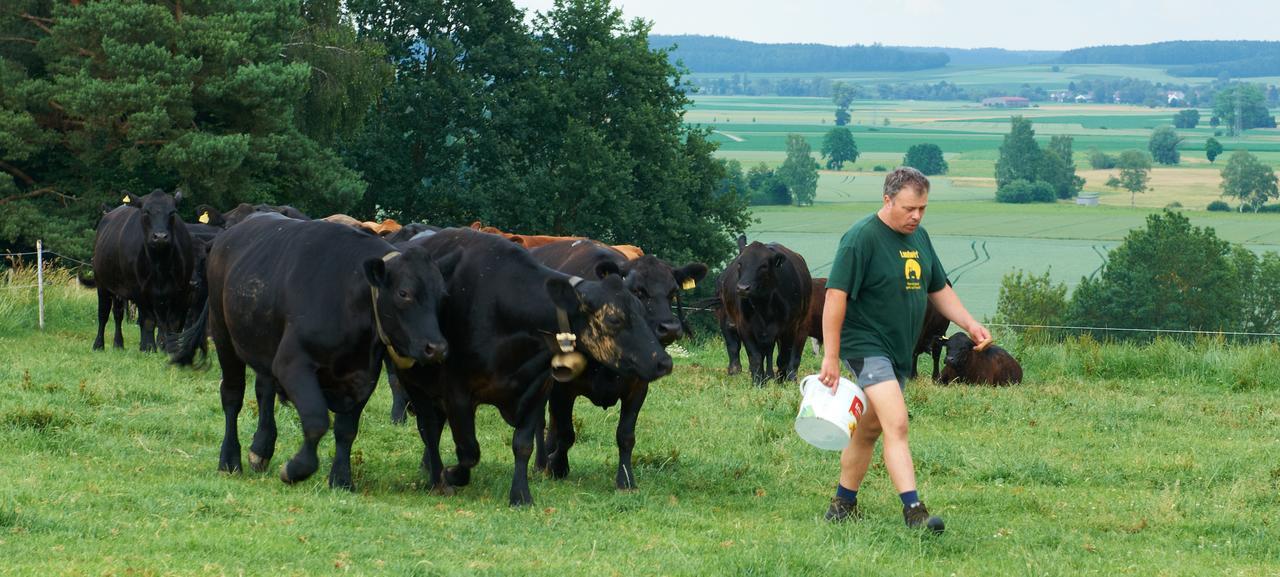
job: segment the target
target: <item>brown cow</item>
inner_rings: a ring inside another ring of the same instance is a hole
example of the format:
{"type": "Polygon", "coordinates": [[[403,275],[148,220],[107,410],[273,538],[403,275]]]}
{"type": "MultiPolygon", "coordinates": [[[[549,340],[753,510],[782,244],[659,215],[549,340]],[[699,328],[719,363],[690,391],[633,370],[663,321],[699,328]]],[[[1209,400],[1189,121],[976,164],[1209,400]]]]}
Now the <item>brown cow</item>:
{"type": "MultiPolygon", "coordinates": [[[[471,229],[501,236],[529,250],[557,242],[569,240],[590,240],[577,236],[524,235],[505,232],[495,227],[485,226],[478,220],[469,225],[471,229]]],[[[619,251],[629,260],[635,260],[645,255],[641,248],[633,245],[604,245],[619,251]]],[[[598,242],[593,240],[590,242],[598,242]]]]}
{"type": "Polygon", "coordinates": [[[1023,371],[1016,359],[1003,348],[991,345],[979,351],[967,334],[960,332],[945,340],[947,351],[944,369],[941,376],[941,382],[946,383],[960,382],[965,383],[1001,385],[1017,384],[1022,381],[1023,371]]]}

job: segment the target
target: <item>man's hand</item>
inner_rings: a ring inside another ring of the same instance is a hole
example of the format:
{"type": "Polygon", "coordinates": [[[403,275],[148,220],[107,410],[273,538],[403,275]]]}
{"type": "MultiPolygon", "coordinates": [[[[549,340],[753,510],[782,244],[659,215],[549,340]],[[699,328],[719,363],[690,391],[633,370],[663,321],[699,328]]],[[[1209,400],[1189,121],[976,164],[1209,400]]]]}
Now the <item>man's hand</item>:
{"type": "Polygon", "coordinates": [[[971,339],[975,344],[982,343],[991,339],[991,335],[988,329],[980,323],[975,320],[972,324],[965,328],[971,339]]]}
{"type": "Polygon", "coordinates": [[[819,377],[820,382],[832,390],[833,394],[838,384],[840,376],[840,359],[824,356],[819,377]]]}

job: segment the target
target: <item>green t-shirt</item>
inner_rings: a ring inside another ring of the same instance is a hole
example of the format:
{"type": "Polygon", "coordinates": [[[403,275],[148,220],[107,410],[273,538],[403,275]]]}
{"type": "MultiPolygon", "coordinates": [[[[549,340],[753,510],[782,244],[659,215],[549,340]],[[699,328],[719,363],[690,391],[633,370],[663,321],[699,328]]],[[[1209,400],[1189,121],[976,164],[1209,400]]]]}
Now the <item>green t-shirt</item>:
{"type": "Polygon", "coordinates": [[[911,374],[912,352],[921,330],[928,294],[946,287],[946,273],[923,226],[907,236],[893,230],[874,213],[853,225],[841,239],[826,287],[847,291],[849,299],[841,332],[840,353],[844,359],[887,356],[902,375],[911,374]]]}

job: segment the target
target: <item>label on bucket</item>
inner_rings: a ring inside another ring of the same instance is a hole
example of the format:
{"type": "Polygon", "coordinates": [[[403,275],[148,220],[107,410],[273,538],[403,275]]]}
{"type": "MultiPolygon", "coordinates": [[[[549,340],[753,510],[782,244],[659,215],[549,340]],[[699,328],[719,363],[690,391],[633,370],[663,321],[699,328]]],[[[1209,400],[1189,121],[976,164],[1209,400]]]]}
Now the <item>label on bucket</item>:
{"type": "MultiPolygon", "coordinates": [[[[864,410],[863,404],[860,398],[855,395],[848,411],[854,416],[855,420],[860,419],[864,410]]],[[[852,431],[852,425],[850,430],[852,431]]]]}

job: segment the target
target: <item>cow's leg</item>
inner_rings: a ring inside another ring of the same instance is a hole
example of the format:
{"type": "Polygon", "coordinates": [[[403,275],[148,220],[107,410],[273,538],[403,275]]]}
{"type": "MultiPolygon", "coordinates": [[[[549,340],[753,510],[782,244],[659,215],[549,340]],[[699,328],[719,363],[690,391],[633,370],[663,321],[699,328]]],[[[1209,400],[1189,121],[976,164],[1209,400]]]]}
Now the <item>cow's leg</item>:
{"type": "Polygon", "coordinates": [[[389,386],[392,396],[393,403],[391,409],[391,422],[394,424],[404,424],[406,421],[406,416],[410,406],[411,399],[402,384],[396,369],[392,364],[388,356],[384,361],[385,368],[387,373],[389,386]]]}
{"type": "MultiPolygon", "coordinates": [[[[532,392],[534,396],[524,412],[518,415],[512,442],[512,448],[514,459],[514,472],[509,497],[509,505],[514,506],[532,505],[533,501],[528,482],[529,460],[533,451],[533,440],[538,424],[547,408],[547,393],[543,390],[532,392]]],[[[549,375],[544,371],[536,381],[530,383],[528,387],[540,387],[549,375]]]]}
{"type": "Polygon", "coordinates": [[[456,465],[446,468],[444,472],[444,478],[447,484],[456,487],[469,485],[470,479],[470,471],[480,460],[480,447],[475,432],[475,407],[470,404],[470,399],[451,398],[447,400],[446,413],[455,447],[456,454],[458,461],[456,465]]]}
{"type": "Polygon", "coordinates": [[[303,442],[297,453],[282,467],[280,475],[282,482],[293,483],[308,479],[318,468],[317,449],[320,441],[328,430],[330,425],[328,407],[315,373],[315,366],[287,330],[279,347],[273,369],[299,416],[303,434],[303,442]]]}
{"type": "Polygon", "coordinates": [[[97,288],[98,304],[98,324],[96,337],[92,346],[92,350],[103,350],[105,341],[105,329],[111,313],[114,299],[105,289],[100,286],[97,288]]]}
{"type": "Polygon", "coordinates": [[[741,368],[740,353],[742,342],[736,328],[732,326],[726,318],[722,318],[720,322],[722,334],[725,344],[728,356],[728,362],[727,375],[735,375],[741,372],[741,368]]]}
{"type": "Polygon", "coordinates": [[[935,339],[930,345],[930,349],[929,351],[932,358],[932,380],[936,382],[939,378],[939,365],[942,348],[942,344],[935,339]]]}
{"type": "Polygon", "coordinates": [[[112,298],[112,313],[114,320],[113,349],[124,349],[124,342],[122,325],[126,317],[127,308],[128,304],[123,298],[112,298]]]}
{"type": "Polygon", "coordinates": [[[550,431],[553,436],[554,451],[549,452],[547,470],[553,478],[567,478],[570,469],[567,454],[576,441],[576,432],[572,423],[573,405],[576,397],[559,387],[554,387],[548,405],[550,416],[550,431]]]}
{"type": "Polygon", "coordinates": [[[277,438],[277,428],[274,411],[278,383],[274,377],[268,373],[257,372],[255,382],[255,393],[258,405],[258,423],[249,452],[249,459],[252,469],[257,472],[262,472],[267,469],[274,454],[277,438]]]}
{"type": "Polygon", "coordinates": [[[156,324],[150,310],[143,311],[140,307],[138,318],[138,322],[140,330],[140,351],[145,352],[156,352],[156,341],[155,336],[156,328],[156,324]]]}
{"type": "Polygon", "coordinates": [[[351,468],[351,448],[358,433],[359,421],[367,399],[346,413],[336,413],[334,419],[335,454],[329,477],[329,487],[338,489],[354,490],[351,468]]]}
{"type": "Polygon", "coordinates": [[[802,331],[792,335],[785,335],[780,342],[779,369],[779,379],[786,382],[794,381],[797,376],[804,348],[804,343],[808,338],[802,331]]]}
{"type": "Polygon", "coordinates": [[[616,440],[619,452],[619,461],[616,478],[616,487],[620,490],[633,490],[637,488],[632,461],[632,455],[635,444],[635,428],[639,413],[647,396],[648,382],[630,387],[629,393],[622,400],[620,418],[616,433],[616,440]]]}
{"type": "Polygon", "coordinates": [[[439,494],[451,495],[454,491],[445,480],[440,445],[442,432],[446,419],[445,413],[436,401],[430,398],[417,387],[406,387],[405,390],[414,404],[416,420],[419,433],[424,445],[422,467],[427,473],[431,492],[439,494]]]}
{"type": "Polygon", "coordinates": [[[743,344],[747,353],[749,369],[753,382],[756,386],[763,386],[764,382],[770,375],[766,370],[764,365],[771,351],[762,350],[762,346],[752,338],[745,338],[743,344]]]}
{"type": "Polygon", "coordinates": [[[224,344],[215,339],[218,351],[218,359],[222,374],[220,393],[225,422],[224,427],[224,438],[221,447],[218,470],[234,473],[242,471],[241,456],[241,448],[238,438],[237,419],[243,405],[245,382],[245,363],[235,353],[229,341],[224,344]]]}
{"type": "Polygon", "coordinates": [[[547,437],[555,432],[550,428],[548,419],[545,415],[538,423],[535,433],[534,464],[535,470],[542,471],[547,471],[548,463],[548,455],[553,450],[554,444],[554,439],[547,437]]]}

